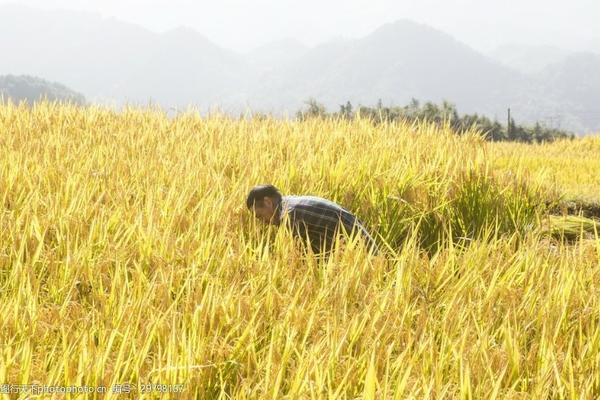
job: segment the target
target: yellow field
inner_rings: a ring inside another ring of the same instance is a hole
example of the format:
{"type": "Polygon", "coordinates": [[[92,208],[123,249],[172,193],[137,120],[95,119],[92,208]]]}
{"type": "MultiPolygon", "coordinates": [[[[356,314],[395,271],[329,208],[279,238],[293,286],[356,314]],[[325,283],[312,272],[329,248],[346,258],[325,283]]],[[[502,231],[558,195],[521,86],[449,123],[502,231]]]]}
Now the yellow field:
{"type": "MultiPolygon", "coordinates": [[[[203,119],[191,112],[171,120],[156,110],[129,110],[118,114],[107,110],[42,104],[33,108],[0,105],[0,394],[11,389],[3,383],[106,388],[106,392],[54,398],[228,398],[500,399],[590,399],[600,397],[600,240],[593,230],[570,245],[548,234],[547,201],[578,195],[591,199],[600,190],[600,139],[594,138],[537,146],[486,143],[474,133],[462,136],[427,125],[392,124],[375,127],[367,121],[318,121],[235,120],[217,116],[203,119]],[[356,213],[378,237],[387,254],[372,257],[356,242],[324,263],[302,255],[286,231],[261,226],[244,207],[247,191],[258,183],[273,183],[286,194],[312,194],[330,198],[356,213]],[[133,384],[130,394],[111,393],[126,382],[133,384]]],[[[8,394],[1,398],[28,398],[29,394],[8,394]]]]}
{"type": "Polygon", "coordinates": [[[495,143],[493,149],[493,156],[496,160],[496,166],[501,167],[519,166],[544,179],[548,183],[556,186],[566,199],[575,199],[600,203],[600,137],[596,135],[586,137],[576,140],[562,140],[549,144],[535,144],[495,143]]]}

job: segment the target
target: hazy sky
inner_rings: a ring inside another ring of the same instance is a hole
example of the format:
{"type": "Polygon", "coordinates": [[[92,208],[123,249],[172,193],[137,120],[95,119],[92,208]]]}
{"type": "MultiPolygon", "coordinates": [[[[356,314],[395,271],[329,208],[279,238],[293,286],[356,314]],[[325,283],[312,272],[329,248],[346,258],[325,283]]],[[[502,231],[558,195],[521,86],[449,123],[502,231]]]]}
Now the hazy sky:
{"type": "Polygon", "coordinates": [[[425,23],[451,34],[478,50],[487,51],[499,45],[512,42],[531,44],[551,44],[575,50],[584,49],[594,40],[600,41],[600,2],[596,0],[402,0],[218,0],[212,1],[170,0],[0,0],[0,3],[15,3],[44,8],[59,8],[90,11],[136,23],[155,31],[162,31],[182,25],[192,27],[219,45],[240,51],[244,51],[271,41],[286,38],[295,38],[310,46],[337,37],[358,37],[367,34],[386,22],[406,18],[425,23]]]}

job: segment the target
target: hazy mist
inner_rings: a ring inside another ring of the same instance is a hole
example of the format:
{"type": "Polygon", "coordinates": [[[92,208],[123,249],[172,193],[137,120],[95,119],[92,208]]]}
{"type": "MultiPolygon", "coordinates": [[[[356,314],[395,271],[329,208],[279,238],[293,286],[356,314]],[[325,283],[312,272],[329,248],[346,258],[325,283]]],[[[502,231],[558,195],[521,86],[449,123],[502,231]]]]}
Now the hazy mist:
{"type": "Polygon", "coordinates": [[[593,50],[599,48],[600,32],[596,21],[600,20],[600,3],[592,0],[572,0],[568,2],[556,0],[489,0],[485,1],[477,0],[334,0],[330,1],[310,0],[299,1],[285,0],[229,0],[213,1],[167,0],[32,0],[12,1],[0,0],[0,4],[14,4],[29,5],[39,8],[59,8],[88,11],[138,24],[155,31],[161,32],[183,25],[193,28],[218,45],[238,51],[245,51],[272,41],[294,38],[310,46],[341,36],[351,38],[364,36],[385,23],[401,19],[408,19],[427,24],[444,31],[480,51],[487,53],[502,45],[516,42],[531,45],[551,45],[576,50],[593,50]]]}

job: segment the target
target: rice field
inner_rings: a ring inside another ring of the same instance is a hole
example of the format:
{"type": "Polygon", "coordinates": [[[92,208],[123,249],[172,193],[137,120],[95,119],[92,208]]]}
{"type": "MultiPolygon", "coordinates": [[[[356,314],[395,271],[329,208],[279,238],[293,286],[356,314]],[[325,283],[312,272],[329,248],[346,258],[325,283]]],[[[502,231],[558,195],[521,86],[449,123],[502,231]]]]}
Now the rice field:
{"type": "Polygon", "coordinates": [[[494,143],[494,158],[497,167],[503,168],[516,167],[524,168],[558,188],[565,199],[578,200],[595,203],[600,203],[600,151],[600,141],[597,135],[593,135],[574,140],[561,140],[551,144],[536,144],[494,143]]]}
{"type": "Polygon", "coordinates": [[[597,223],[586,217],[550,217],[550,206],[566,198],[597,199],[599,188],[600,137],[538,145],[485,142],[475,130],[462,136],[427,123],[374,125],[368,121],[237,119],[215,114],[205,118],[191,111],[170,118],[157,109],[127,109],[117,112],[101,108],[41,103],[31,107],[0,104],[0,398],[365,399],[592,399],[600,397],[600,242],[597,223]],[[313,194],[334,200],[361,217],[385,250],[383,255],[370,256],[360,242],[351,242],[327,260],[304,255],[287,231],[261,225],[244,206],[247,192],[258,183],[273,183],[286,194],[313,194]],[[576,240],[563,240],[566,221],[576,240]]]}

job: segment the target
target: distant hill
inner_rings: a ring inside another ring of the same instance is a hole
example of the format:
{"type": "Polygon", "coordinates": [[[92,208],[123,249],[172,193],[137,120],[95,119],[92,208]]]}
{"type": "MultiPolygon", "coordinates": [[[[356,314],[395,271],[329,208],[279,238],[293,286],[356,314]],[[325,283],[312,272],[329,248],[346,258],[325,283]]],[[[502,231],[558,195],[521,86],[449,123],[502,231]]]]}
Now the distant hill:
{"type": "Polygon", "coordinates": [[[267,44],[254,49],[246,54],[245,58],[248,64],[260,71],[265,72],[275,70],[279,68],[287,66],[296,61],[302,56],[308,52],[309,48],[298,41],[293,39],[287,39],[267,44]]]}
{"type": "Polygon", "coordinates": [[[573,127],[579,125],[578,131],[584,131],[590,128],[600,132],[600,54],[585,52],[572,54],[563,60],[547,67],[543,70],[539,79],[544,86],[544,91],[549,96],[555,99],[560,99],[560,109],[556,111],[562,113],[563,123],[573,127]]]}
{"type": "Polygon", "coordinates": [[[314,97],[329,107],[336,107],[348,100],[354,103],[373,104],[380,99],[385,103],[406,104],[412,98],[440,102],[445,99],[453,102],[466,112],[479,112],[504,115],[506,106],[516,97],[515,90],[528,86],[528,80],[522,75],[480,54],[444,33],[421,24],[405,20],[383,26],[368,36],[358,40],[328,43],[312,49],[293,64],[265,76],[255,91],[258,95],[257,107],[297,109],[307,97],[314,97]]]}
{"type": "Polygon", "coordinates": [[[229,94],[246,78],[239,73],[246,70],[241,66],[242,57],[232,52],[221,49],[194,31],[183,28],[160,34],[155,33],[135,25],[89,13],[65,11],[47,11],[12,5],[0,7],[0,53],[14,55],[0,58],[0,73],[24,73],[62,82],[83,92],[90,101],[113,101],[146,104],[151,101],[167,106],[183,106],[192,102],[202,106],[208,106],[221,100],[224,90],[229,94]]]}
{"type": "Polygon", "coordinates": [[[566,50],[553,46],[543,46],[512,44],[507,44],[497,48],[489,54],[490,57],[499,61],[505,65],[518,71],[528,74],[535,74],[540,72],[546,67],[551,64],[557,63],[567,57],[570,53],[566,50]]]}
{"type": "Polygon", "coordinates": [[[8,75],[6,76],[0,76],[0,99],[7,100],[11,100],[16,103],[25,101],[31,104],[41,99],[46,99],[52,101],[67,101],[82,105],[86,103],[83,95],[73,91],[62,84],[51,82],[35,77],[24,75],[18,76],[8,75]]]}
{"type": "Polygon", "coordinates": [[[600,119],[590,111],[600,102],[600,94],[594,85],[600,70],[586,70],[589,76],[574,76],[578,70],[574,65],[561,63],[551,48],[543,58],[530,57],[530,66],[537,68],[550,62],[554,67],[534,73],[525,73],[515,62],[503,63],[480,53],[443,32],[408,20],[387,24],[363,38],[348,40],[335,40],[309,49],[294,40],[279,41],[242,54],[219,47],[191,28],[179,28],[163,33],[156,33],[135,25],[94,14],[65,11],[43,11],[15,5],[2,5],[0,9],[0,53],[11,57],[0,57],[0,74],[27,74],[62,83],[83,93],[89,101],[97,102],[146,104],[151,101],[167,108],[194,105],[204,110],[216,106],[227,112],[237,113],[249,108],[255,111],[294,114],[311,96],[333,110],[350,100],[353,105],[374,105],[380,98],[385,105],[405,105],[413,98],[440,103],[444,100],[453,102],[462,113],[479,113],[504,122],[508,106],[517,123],[533,123],[540,120],[582,133],[600,129],[600,119]],[[589,89],[568,90],[567,86],[573,82],[592,85],[589,89]]]}
{"type": "MultiPolygon", "coordinates": [[[[216,46],[198,33],[188,28],[179,28],[154,37],[152,49],[136,54],[136,59],[143,67],[130,66],[121,70],[121,76],[115,79],[116,85],[110,94],[115,97],[130,99],[135,102],[143,102],[152,99],[160,104],[177,107],[184,107],[189,104],[194,103],[202,107],[209,107],[215,104],[228,105],[242,95],[243,87],[251,72],[247,70],[243,58],[239,55],[216,46]]],[[[136,52],[135,47],[130,50],[136,52]]]]}

